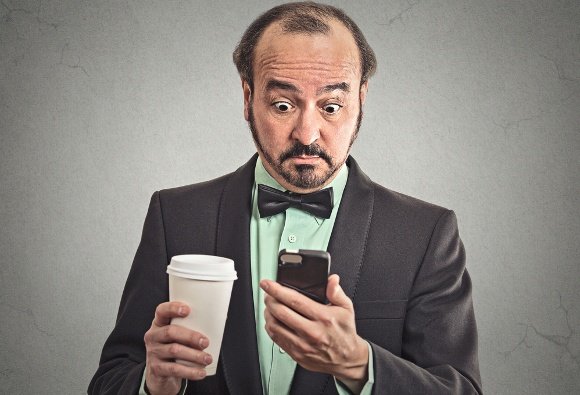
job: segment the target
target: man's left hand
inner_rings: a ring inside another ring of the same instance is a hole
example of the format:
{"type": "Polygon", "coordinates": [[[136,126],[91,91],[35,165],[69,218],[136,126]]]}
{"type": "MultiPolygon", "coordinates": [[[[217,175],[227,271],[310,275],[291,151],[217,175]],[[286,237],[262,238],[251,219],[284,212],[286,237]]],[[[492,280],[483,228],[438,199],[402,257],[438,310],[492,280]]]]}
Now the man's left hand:
{"type": "Polygon", "coordinates": [[[368,351],[367,343],[356,333],[355,318],[353,304],[339,285],[339,276],[334,274],[329,277],[327,287],[327,298],[331,304],[325,305],[316,302],[296,291],[269,280],[261,280],[260,287],[266,292],[265,301],[265,328],[272,340],[291,356],[298,364],[308,370],[330,374],[347,385],[358,383],[364,385],[367,379],[368,351]]]}

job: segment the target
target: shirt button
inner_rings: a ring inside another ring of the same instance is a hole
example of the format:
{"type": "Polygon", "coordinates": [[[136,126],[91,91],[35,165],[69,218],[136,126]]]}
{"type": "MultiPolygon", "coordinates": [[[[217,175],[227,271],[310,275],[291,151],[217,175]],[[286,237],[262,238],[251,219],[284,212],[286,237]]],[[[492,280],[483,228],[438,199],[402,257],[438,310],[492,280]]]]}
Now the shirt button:
{"type": "Polygon", "coordinates": [[[279,346],[279,351],[281,354],[285,354],[286,352],[280,347],[279,346]]]}
{"type": "Polygon", "coordinates": [[[295,243],[297,239],[298,238],[294,235],[289,235],[288,240],[291,243],[295,243]]]}

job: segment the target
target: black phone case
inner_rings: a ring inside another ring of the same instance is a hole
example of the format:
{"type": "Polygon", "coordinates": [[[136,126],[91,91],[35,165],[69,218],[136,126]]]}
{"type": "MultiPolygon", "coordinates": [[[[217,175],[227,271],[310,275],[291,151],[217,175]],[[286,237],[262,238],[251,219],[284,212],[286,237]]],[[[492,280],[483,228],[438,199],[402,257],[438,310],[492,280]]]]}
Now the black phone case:
{"type": "Polygon", "coordinates": [[[330,255],[327,251],[313,250],[302,250],[292,251],[284,250],[280,251],[278,258],[278,266],[277,281],[281,284],[295,290],[320,303],[327,304],[326,291],[327,282],[330,265],[330,255]]]}

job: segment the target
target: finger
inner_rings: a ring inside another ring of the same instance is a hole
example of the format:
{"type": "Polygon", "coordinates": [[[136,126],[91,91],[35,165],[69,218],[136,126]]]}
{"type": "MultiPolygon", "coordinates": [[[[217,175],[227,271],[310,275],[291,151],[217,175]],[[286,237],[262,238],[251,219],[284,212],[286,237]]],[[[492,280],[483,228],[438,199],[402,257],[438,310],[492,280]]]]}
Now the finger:
{"type": "Polygon", "coordinates": [[[155,330],[148,331],[145,336],[145,344],[161,343],[168,344],[173,343],[177,343],[200,350],[205,349],[209,344],[209,339],[204,334],[176,325],[167,325],[160,328],[156,328],[155,330]]]}
{"type": "Polygon", "coordinates": [[[342,307],[347,309],[352,310],[352,302],[350,298],[345,294],[342,288],[339,283],[340,279],[338,275],[332,274],[328,280],[327,289],[327,293],[326,291],[328,301],[333,305],[342,307]]]}
{"type": "Polygon", "coordinates": [[[150,358],[155,358],[171,362],[177,359],[193,363],[202,367],[209,365],[212,361],[212,356],[205,352],[176,343],[172,343],[170,344],[161,344],[149,350],[149,354],[150,358]]]}
{"type": "Polygon", "coordinates": [[[308,342],[301,336],[290,329],[271,315],[268,316],[269,313],[265,313],[266,317],[266,331],[273,341],[273,342],[290,355],[290,357],[299,363],[302,364],[314,357],[316,354],[316,350],[312,344],[308,342]]]}
{"type": "Polygon", "coordinates": [[[205,369],[186,366],[175,362],[170,362],[158,361],[156,362],[152,362],[149,368],[150,372],[153,376],[162,377],[174,377],[183,379],[194,380],[192,381],[200,380],[206,377],[206,373],[205,369]]]}
{"type": "Polygon", "coordinates": [[[267,333],[274,342],[292,356],[296,349],[302,350],[305,348],[300,345],[301,339],[292,329],[287,327],[286,325],[275,318],[269,311],[265,310],[264,314],[266,323],[265,328],[267,333]]]}
{"type": "Polygon", "coordinates": [[[180,317],[184,317],[190,314],[190,309],[188,305],[180,302],[164,302],[157,306],[155,313],[155,317],[153,323],[154,325],[159,327],[171,324],[170,323],[172,318],[180,317]]]}
{"type": "Polygon", "coordinates": [[[306,318],[302,315],[284,305],[274,298],[266,294],[265,301],[266,309],[268,312],[270,314],[285,325],[291,329],[298,332],[302,332],[311,322],[310,320],[306,318]]]}
{"type": "Polygon", "coordinates": [[[316,319],[322,305],[292,289],[270,280],[262,280],[260,283],[260,287],[269,295],[281,303],[305,317],[309,319],[316,319]]]}

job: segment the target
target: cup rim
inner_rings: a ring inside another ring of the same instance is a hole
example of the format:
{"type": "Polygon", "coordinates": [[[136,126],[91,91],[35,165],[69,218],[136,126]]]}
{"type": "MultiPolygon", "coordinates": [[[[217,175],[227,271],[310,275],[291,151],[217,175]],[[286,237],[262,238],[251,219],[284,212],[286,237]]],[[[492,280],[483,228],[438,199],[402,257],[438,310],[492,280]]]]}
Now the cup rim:
{"type": "Polygon", "coordinates": [[[237,280],[237,275],[234,265],[234,261],[228,258],[213,255],[193,254],[174,255],[167,267],[166,273],[179,277],[192,279],[214,281],[222,281],[237,280]],[[183,267],[186,265],[193,265],[196,267],[183,267]],[[220,269],[216,271],[216,265],[219,265],[220,269]]]}

